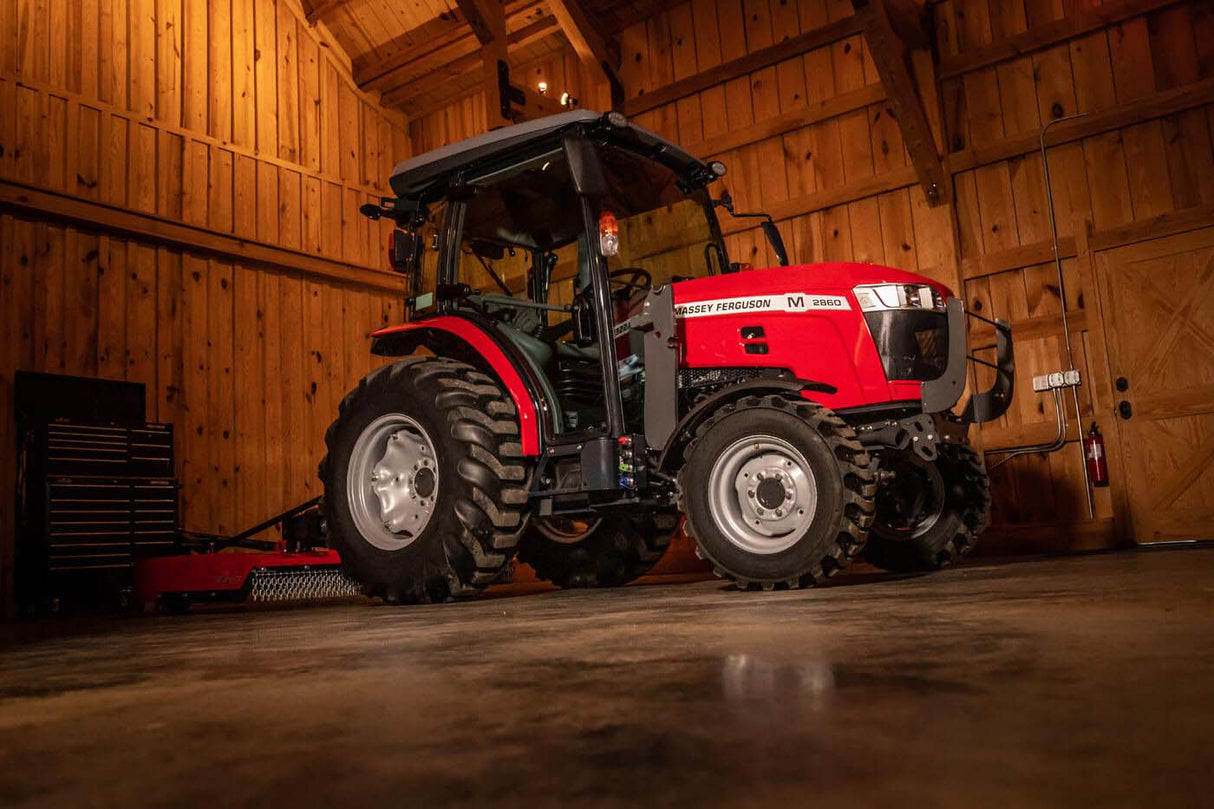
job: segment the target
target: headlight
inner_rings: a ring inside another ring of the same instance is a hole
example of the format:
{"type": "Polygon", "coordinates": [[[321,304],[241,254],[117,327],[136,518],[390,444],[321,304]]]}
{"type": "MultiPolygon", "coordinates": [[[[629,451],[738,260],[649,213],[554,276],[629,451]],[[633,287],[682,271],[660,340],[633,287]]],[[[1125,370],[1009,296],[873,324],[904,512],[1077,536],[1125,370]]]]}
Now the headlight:
{"type": "Polygon", "coordinates": [[[934,288],[929,285],[891,284],[857,286],[853,290],[862,311],[875,311],[901,309],[938,310],[945,311],[945,298],[934,288]]]}

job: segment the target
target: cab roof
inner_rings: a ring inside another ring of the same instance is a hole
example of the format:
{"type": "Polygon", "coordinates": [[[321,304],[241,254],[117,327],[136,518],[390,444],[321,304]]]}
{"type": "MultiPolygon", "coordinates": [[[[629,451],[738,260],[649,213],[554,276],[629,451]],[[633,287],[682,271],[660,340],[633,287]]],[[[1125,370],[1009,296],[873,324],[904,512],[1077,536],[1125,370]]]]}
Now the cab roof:
{"type": "Polygon", "coordinates": [[[506,155],[513,150],[520,150],[549,138],[556,142],[558,135],[568,128],[577,125],[600,130],[607,138],[660,161],[676,171],[690,175],[711,174],[705,165],[673,143],[652,132],[629,123],[621,127],[608,123],[604,115],[590,110],[573,110],[498,129],[435,149],[403,161],[396,166],[390,179],[391,188],[400,197],[420,196],[433,187],[450,179],[461,170],[506,155]]]}

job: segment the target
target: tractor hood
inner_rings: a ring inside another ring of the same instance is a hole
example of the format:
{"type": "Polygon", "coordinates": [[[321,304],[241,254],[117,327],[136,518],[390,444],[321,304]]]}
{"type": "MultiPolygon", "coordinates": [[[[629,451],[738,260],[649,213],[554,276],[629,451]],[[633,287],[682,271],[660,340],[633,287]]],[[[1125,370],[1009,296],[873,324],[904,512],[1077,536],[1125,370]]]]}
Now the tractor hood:
{"type": "Polygon", "coordinates": [[[884,283],[929,284],[947,298],[953,293],[945,286],[934,280],[915,273],[879,265],[850,262],[827,262],[745,271],[678,282],[673,284],[676,310],[684,304],[722,299],[737,299],[789,293],[825,294],[844,296],[854,305],[851,290],[857,286],[884,283]]]}
{"type": "MultiPolygon", "coordinates": [[[[748,271],[677,282],[672,285],[674,309],[679,325],[682,369],[729,369],[729,373],[744,374],[747,368],[781,369],[796,378],[826,384],[835,392],[815,394],[815,400],[836,409],[887,402],[920,400],[920,382],[940,373],[938,368],[920,368],[920,362],[905,373],[891,363],[919,353],[918,333],[945,325],[944,314],[937,310],[886,319],[889,312],[873,312],[867,317],[854,293],[855,287],[888,283],[931,287],[948,299],[949,289],[921,275],[882,266],[849,262],[835,262],[748,271]],[[878,341],[870,329],[880,327],[878,341]]],[[[939,347],[930,359],[940,361],[949,342],[931,335],[923,344],[939,347]]]]}

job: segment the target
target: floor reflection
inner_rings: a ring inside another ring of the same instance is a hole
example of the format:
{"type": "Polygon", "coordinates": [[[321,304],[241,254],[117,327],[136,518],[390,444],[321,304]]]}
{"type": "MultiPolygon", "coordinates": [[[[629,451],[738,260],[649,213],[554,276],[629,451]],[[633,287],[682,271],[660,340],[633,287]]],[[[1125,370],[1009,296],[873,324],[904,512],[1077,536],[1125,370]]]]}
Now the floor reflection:
{"type": "Polygon", "coordinates": [[[775,661],[749,654],[731,654],[722,661],[722,677],[723,693],[728,706],[749,714],[761,706],[765,710],[775,709],[781,712],[816,713],[828,707],[835,690],[835,679],[832,665],[826,661],[816,661],[792,663],[775,661]]]}

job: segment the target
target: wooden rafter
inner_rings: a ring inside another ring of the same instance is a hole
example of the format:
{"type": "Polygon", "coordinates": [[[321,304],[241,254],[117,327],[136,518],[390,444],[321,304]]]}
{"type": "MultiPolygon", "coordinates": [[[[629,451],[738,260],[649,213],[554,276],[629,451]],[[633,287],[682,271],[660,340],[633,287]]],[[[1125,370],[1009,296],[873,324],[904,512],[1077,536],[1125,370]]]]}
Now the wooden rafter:
{"type": "Polygon", "coordinates": [[[505,9],[499,0],[456,0],[456,4],[479,42],[484,46],[504,45],[506,34],[505,9]]]}
{"type": "MultiPolygon", "coordinates": [[[[363,90],[383,92],[388,103],[399,103],[399,98],[388,100],[389,95],[399,96],[398,90],[408,94],[410,85],[420,81],[430,84],[467,71],[468,64],[479,65],[482,46],[462,11],[458,9],[432,20],[398,37],[389,44],[392,55],[386,58],[355,58],[353,69],[355,82],[363,90]]],[[[512,0],[505,5],[508,49],[516,49],[558,30],[556,18],[547,13],[542,0],[512,0]]]]}
{"type": "MultiPolygon", "coordinates": [[[[437,93],[439,98],[453,98],[468,91],[468,78],[482,70],[483,63],[478,48],[475,52],[447,61],[440,61],[441,57],[436,55],[432,63],[423,70],[419,70],[421,65],[412,66],[406,80],[403,84],[383,94],[381,99],[384,104],[404,108],[411,114],[419,114],[419,110],[413,102],[420,94],[418,89],[425,89],[428,97],[433,96],[433,88],[443,88],[450,91],[437,93]]],[[[541,18],[526,26],[510,33],[507,38],[507,51],[512,54],[542,40],[559,35],[559,30],[555,18],[550,16],[541,18]]]]}
{"type": "Polygon", "coordinates": [[[915,171],[929,204],[935,205],[950,199],[951,186],[928,121],[927,114],[908,61],[910,44],[900,32],[912,26],[920,6],[914,0],[853,0],[856,18],[860,23],[874,64],[885,88],[890,107],[898,123],[915,171]]]}
{"type": "Polygon", "coordinates": [[[505,9],[500,0],[456,0],[457,5],[481,45],[480,54],[482,65],[482,86],[484,90],[488,125],[491,129],[559,111],[560,106],[529,90],[512,86],[509,80],[509,47],[505,9]]]}
{"type": "Polygon", "coordinates": [[[328,19],[334,12],[346,4],[349,0],[301,0],[307,22],[310,24],[314,24],[320,21],[328,19]]]}
{"type": "Polygon", "coordinates": [[[456,10],[431,20],[405,33],[385,45],[385,49],[393,55],[386,58],[378,58],[371,54],[363,54],[353,59],[353,75],[355,83],[364,90],[385,90],[388,82],[393,81],[396,74],[410,65],[439,50],[466,40],[470,42],[470,50],[476,49],[475,41],[465,23],[462,15],[456,10]]]}
{"type": "Polygon", "coordinates": [[[620,55],[618,44],[604,36],[601,23],[594,19],[579,0],[549,0],[551,11],[558,21],[561,28],[583,64],[600,74],[610,87],[613,106],[619,106],[623,100],[623,84],[619,77],[620,55]]]}

